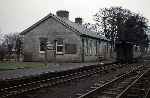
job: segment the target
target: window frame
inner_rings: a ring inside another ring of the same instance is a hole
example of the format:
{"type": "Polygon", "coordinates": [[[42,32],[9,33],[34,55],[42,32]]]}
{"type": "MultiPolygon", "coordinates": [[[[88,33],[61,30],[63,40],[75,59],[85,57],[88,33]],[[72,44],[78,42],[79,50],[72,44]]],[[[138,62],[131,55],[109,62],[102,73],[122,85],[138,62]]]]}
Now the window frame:
{"type": "Polygon", "coordinates": [[[45,53],[45,50],[41,51],[41,43],[42,39],[46,40],[47,43],[48,39],[49,38],[44,37],[40,37],[39,40],[39,53],[43,53],[41,54],[45,53]]]}
{"type": "Polygon", "coordinates": [[[62,40],[62,44],[58,44],[58,41],[59,39],[57,39],[55,44],[56,44],[55,48],[56,50],[56,54],[59,55],[63,55],[64,53],[64,40],[61,38],[59,38],[62,40]],[[62,51],[60,51],[62,52],[58,51],[58,47],[62,47],[62,51]]]}

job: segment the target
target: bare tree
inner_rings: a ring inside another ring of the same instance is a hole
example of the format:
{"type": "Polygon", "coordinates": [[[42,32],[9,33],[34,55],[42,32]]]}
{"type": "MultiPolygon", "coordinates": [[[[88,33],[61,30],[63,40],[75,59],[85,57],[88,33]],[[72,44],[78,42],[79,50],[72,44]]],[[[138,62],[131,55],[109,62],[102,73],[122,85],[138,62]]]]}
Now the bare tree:
{"type": "Polygon", "coordinates": [[[23,45],[21,36],[19,35],[17,35],[16,43],[15,47],[15,51],[17,56],[16,60],[17,58],[17,61],[20,61],[20,57],[22,53],[22,47],[23,49],[22,45],[23,45]]]}
{"type": "Polygon", "coordinates": [[[22,47],[22,43],[21,38],[19,34],[20,33],[8,33],[10,34],[5,34],[4,36],[4,40],[2,44],[3,47],[5,47],[5,49],[7,52],[5,55],[7,56],[4,56],[8,58],[9,61],[11,57],[15,55],[18,56],[16,58],[19,62],[20,54],[21,56],[22,47]]]}
{"type": "Polygon", "coordinates": [[[0,31],[0,61],[3,61],[7,52],[6,53],[6,49],[3,43],[4,41],[4,33],[0,31]]]}
{"type": "Polygon", "coordinates": [[[121,8],[122,7],[112,7],[110,8],[104,8],[99,10],[99,12],[94,15],[94,18],[98,25],[101,26],[101,29],[104,33],[107,38],[111,40],[111,43],[113,47],[114,45],[115,40],[119,35],[119,33],[123,32],[120,30],[123,30],[123,25],[125,22],[129,17],[130,16],[132,16],[132,14],[130,10],[121,8]]]}
{"type": "MultiPolygon", "coordinates": [[[[105,37],[111,40],[111,43],[112,47],[119,48],[117,47],[116,47],[116,43],[118,46],[119,42],[121,46],[119,46],[120,48],[115,50],[117,50],[118,57],[122,57],[123,59],[124,60],[128,58],[128,60],[132,60],[133,54],[132,56],[133,52],[132,49],[133,45],[138,45],[142,47],[147,47],[148,43],[148,39],[146,33],[145,33],[147,26],[147,22],[148,22],[146,18],[145,18],[139,14],[134,13],[127,9],[123,9],[122,7],[112,7],[108,8],[104,8],[99,10],[99,12],[94,15],[95,21],[98,23],[94,25],[102,26],[101,27],[101,29],[104,33],[105,37]],[[121,55],[121,56],[118,55],[122,54],[121,55]],[[128,47],[129,46],[131,47],[128,47]]],[[[142,50],[145,48],[141,48],[142,50]]]]}

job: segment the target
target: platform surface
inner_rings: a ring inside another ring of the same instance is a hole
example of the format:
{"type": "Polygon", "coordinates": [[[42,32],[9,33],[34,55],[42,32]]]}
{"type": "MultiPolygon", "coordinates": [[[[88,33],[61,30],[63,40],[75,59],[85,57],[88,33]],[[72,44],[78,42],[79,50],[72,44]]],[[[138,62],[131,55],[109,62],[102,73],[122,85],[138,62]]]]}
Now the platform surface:
{"type": "MultiPolygon", "coordinates": [[[[89,63],[48,63],[48,66],[44,68],[34,68],[22,69],[10,70],[4,71],[0,71],[0,81],[5,80],[19,78],[26,76],[34,76],[50,72],[56,72],[63,71],[67,70],[74,69],[86,66],[90,66],[98,64],[99,63],[93,62],[89,63]]],[[[113,60],[105,60],[101,62],[104,64],[106,64],[116,62],[113,60]]]]}

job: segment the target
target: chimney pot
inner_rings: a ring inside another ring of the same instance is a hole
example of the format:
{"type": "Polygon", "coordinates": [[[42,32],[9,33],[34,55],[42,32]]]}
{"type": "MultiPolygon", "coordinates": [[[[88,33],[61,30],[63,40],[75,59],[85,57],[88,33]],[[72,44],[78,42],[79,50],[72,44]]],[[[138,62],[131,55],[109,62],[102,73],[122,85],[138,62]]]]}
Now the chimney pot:
{"type": "Polygon", "coordinates": [[[60,10],[56,12],[56,15],[59,17],[69,19],[69,12],[65,10],[60,10]]]}
{"type": "Polygon", "coordinates": [[[82,24],[82,18],[75,18],[75,23],[82,24]]]}

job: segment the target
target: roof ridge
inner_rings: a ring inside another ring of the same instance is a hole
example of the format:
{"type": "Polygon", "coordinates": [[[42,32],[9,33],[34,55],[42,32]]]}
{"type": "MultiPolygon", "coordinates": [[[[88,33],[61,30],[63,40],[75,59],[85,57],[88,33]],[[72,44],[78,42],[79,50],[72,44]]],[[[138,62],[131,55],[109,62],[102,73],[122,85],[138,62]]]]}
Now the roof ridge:
{"type": "Polygon", "coordinates": [[[50,13],[43,18],[38,21],[39,22],[34,23],[34,24],[23,31],[22,30],[21,35],[27,34],[26,33],[34,28],[39,25],[44,21],[50,18],[51,17],[52,17],[58,21],[65,26],[66,26],[70,29],[77,33],[77,34],[90,36],[96,38],[102,39],[102,37],[97,35],[98,32],[93,31],[87,28],[82,25],[80,25],[68,19],[66,19],[59,17],[52,13],[50,13]]]}

